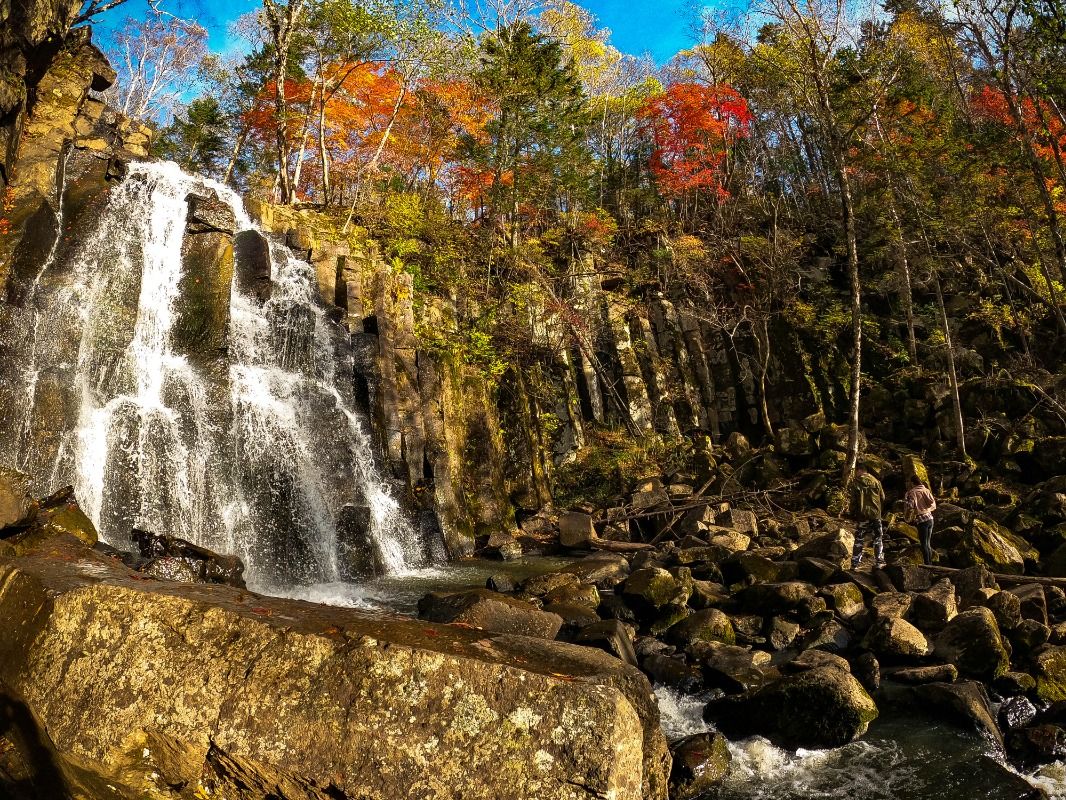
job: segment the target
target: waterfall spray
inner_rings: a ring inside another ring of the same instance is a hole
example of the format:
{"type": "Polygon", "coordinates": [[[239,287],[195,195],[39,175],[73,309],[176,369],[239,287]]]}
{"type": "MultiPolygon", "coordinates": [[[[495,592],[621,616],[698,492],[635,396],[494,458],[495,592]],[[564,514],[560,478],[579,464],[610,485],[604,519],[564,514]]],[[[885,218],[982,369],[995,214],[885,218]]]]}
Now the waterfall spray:
{"type": "Polygon", "coordinates": [[[131,164],[127,179],[112,191],[94,231],[55,276],[45,264],[31,298],[34,332],[21,355],[34,378],[33,392],[25,395],[24,432],[13,454],[0,448],[0,463],[18,463],[54,488],[72,482],[83,505],[107,542],[127,548],[132,527],[182,537],[210,548],[242,556],[252,585],[265,589],[350,578],[353,548],[372,551],[355,558],[389,573],[425,566],[428,554],[378,470],[363,415],[357,410],[352,386],[353,366],[345,335],[318,300],[314,269],[276,241],[268,245],[270,292],[265,300],[241,289],[237,276],[242,266],[239,253],[229,294],[226,350],[201,359],[177,346],[175,330],[192,301],[185,296],[188,195],[214,195],[233,212],[237,231],[261,236],[231,189],[185,173],[172,163],[131,164]]]}

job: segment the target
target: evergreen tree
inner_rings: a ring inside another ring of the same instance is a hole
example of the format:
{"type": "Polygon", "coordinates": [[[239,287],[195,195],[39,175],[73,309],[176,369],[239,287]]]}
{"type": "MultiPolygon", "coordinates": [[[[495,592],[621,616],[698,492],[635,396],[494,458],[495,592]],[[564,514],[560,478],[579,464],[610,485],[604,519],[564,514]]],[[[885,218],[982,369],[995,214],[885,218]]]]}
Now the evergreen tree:
{"type": "Polygon", "coordinates": [[[202,97],[192,101],[163,132],[155,146],[155,155],[178,162],[185,170],[217,175],[224,166],[227,155],[226,138],[227,120],[217,100],[211,97],[202,97]]]}

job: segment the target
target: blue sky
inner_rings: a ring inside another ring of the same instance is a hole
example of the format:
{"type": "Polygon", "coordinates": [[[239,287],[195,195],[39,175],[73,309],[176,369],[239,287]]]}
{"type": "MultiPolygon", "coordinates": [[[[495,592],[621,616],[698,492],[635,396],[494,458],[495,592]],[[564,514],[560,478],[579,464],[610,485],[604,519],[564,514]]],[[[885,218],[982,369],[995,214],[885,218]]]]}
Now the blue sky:
{"type": "MultiPolygon", "coordinates": [[[[611,43],[624,52],[638,56],[650,53],[657,63],[663,64],[680,49],[689,46],[687,0],[585,0],[580,3],[598,18],[598,25],[612,30],[611,43]]],[[[187,18],[196,18],[210,33],[211,50],[222,51],[227,47],[227,27],[232,20],[259,7],[262,0],[164,0],[164,8],[187,18]]],[[[131,0],[98,20],[97,27],[120,26],[126,17],[137,17],[145,12],[145,0],[131,0]]]]}

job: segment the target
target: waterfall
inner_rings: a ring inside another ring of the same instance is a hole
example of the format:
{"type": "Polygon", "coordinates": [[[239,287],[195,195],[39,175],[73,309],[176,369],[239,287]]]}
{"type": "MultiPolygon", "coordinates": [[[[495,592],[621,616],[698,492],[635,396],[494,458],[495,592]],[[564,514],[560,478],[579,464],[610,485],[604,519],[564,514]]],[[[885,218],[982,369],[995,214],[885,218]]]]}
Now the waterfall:
{"type": "Polygon", "coordinates": [[[13,448],[0,443],[0,463],[15,464],[40,480],[42,493],[70,483],[106,542],[128,549],[132,527],[173,535],[244,558],[251,585],[264,589],[347,580],[372,571],[394,573],[425,566],[433,548],[420,540],[377,469],[365,419],[354,402],[352,357],[347,336],[319,301],[313,268],[280,243],[268,243],[269,295],[265,299],[241,285],[241,248],[229,288],[225,346],[205,357],[178,342],[178,329],[206,313],[189,293],[211,277],[189,274],[186,253],[188,195],[215,196],[234,214],[237,237],[249,234],[266,241],[246,214],[239,198],[224,186],[183,172],[173,163],[137,163],[111,194],[93,229],[69,255],[44,266],[11,333],[17,365],[5,371],[25,384],[15,396],[13,448]]]}

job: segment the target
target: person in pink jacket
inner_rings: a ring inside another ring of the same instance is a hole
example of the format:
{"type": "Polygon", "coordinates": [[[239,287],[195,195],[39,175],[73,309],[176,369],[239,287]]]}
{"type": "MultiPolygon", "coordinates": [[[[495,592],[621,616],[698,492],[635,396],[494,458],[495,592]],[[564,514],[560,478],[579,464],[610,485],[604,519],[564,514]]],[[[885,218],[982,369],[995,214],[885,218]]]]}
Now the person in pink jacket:
{"type": "Polygon", "coordinates": [[[933,555],[931,541],[934,523],[934,517],[933,513],[936,509],[936,501],[928,487],[916,476],[911,476],[908,481],[909,487],[904,499],[907,519],[916,525],[921,543],[925,565],[932,565],[933,555]]]}

